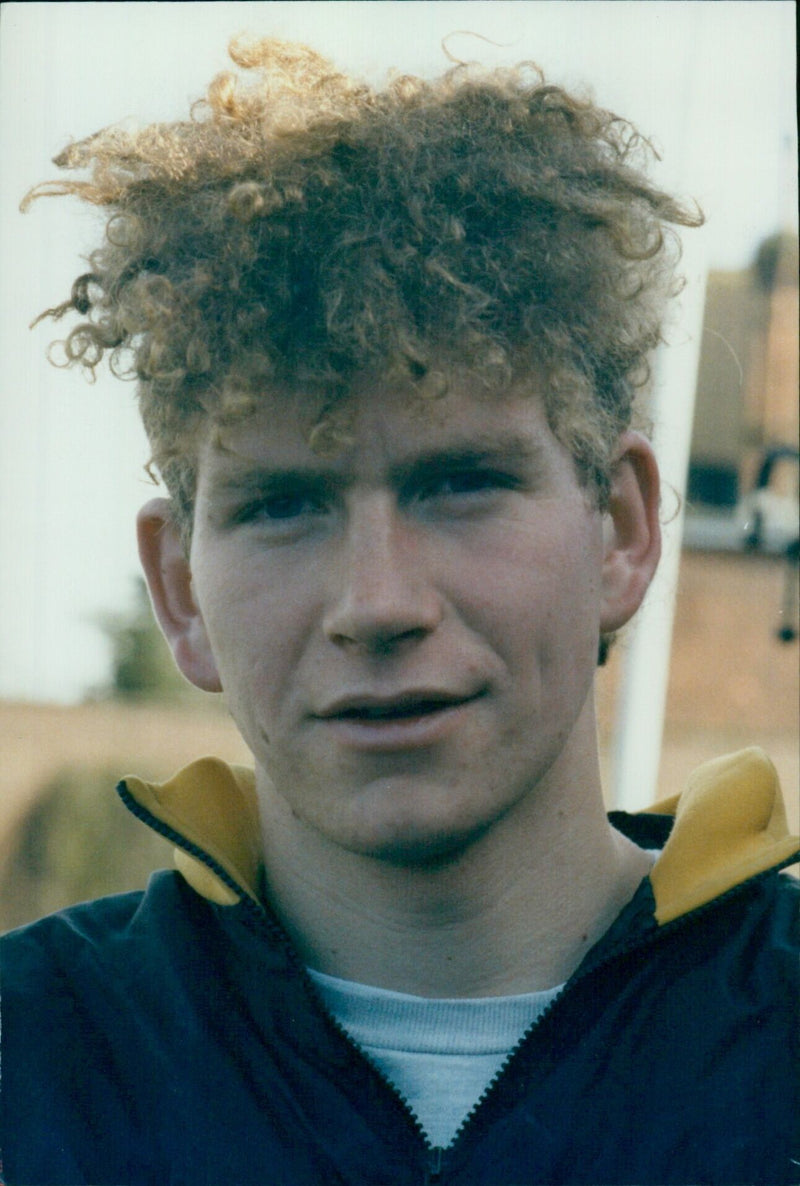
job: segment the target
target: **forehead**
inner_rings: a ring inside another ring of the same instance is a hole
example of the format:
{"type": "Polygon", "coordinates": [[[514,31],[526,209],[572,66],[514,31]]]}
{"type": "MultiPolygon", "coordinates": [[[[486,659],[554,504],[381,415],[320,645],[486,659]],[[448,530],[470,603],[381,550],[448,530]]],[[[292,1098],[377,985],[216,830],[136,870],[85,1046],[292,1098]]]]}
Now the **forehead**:
{"type": "Polygon", "coordinates": [[[301,392],[266,392],[260,397],[255,411],[233,425],[209,428],[198,454],[199,485],[218,474],[256,466],[318,465],[344,471],[356,468],[365,472],[413,460],[418,455],[445,451],[525,453],[555,465],[571,464],[571,459],[550,430],[541,398],[529,392],[491,393],[469,380],[452,384],[444,395],[425,397],[407,387],[365,379],[331,407],[321,397],[301,392]]]}

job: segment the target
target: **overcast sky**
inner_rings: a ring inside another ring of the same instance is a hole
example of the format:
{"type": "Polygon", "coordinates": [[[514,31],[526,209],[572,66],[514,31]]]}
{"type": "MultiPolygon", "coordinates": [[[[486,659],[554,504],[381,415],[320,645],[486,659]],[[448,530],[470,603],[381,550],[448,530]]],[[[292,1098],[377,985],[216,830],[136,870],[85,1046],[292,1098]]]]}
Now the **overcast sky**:
{"type": "Polygon", "coordinates": [[[377,82],[393,67],[431,76],[446,66],[441,39],[461,29],[479,33],[498,47],[460,35],[447,39],[452,53],[496,64],[534,58],[552,80],[593,92],[599,102],[629,117],[655,142],[664,158],[656,176],[663,185],[697,196],[708,216],[707,247],[711,267],[736,268],[748,263],[760,238],[795,220],[796,154],[793,3],[764,0],[513,0],[435,0],[254,3],[4,3],[0,12],[0,471],[0,696],[70,702],[105,678],[108,655],[95,619],[103,612],[128,606],[136,563],[132,524],[136,507],[152,493],[140,472],[147,450],[133,411],[132,387],[104,377],[91,387],[79,375],[55,370],[43,358],[55,327],[26,328],[41,308],[62,300],[97,236],[97,223],[74,199],[43,199],[24,217],[17,206],[26,188],[57,173],[50,159],[70,140],[132,115],[142,120],[182,118],[225,62],[228,37],[242,31],[307,41],[343,67],[377,82]]]}

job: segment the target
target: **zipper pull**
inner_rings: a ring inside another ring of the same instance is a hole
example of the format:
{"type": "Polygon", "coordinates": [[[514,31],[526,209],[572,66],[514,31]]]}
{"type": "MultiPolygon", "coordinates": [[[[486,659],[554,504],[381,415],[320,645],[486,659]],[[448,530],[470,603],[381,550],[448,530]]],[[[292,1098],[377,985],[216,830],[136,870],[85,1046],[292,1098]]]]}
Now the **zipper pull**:
{"type": "Polygon", "coordinates": [[[442,1161],[443,1151],[441,1147],[436,1147],[429,1150],[424,1186],[431,1186],[440,1181],[442,1172],[442,1161]]]}

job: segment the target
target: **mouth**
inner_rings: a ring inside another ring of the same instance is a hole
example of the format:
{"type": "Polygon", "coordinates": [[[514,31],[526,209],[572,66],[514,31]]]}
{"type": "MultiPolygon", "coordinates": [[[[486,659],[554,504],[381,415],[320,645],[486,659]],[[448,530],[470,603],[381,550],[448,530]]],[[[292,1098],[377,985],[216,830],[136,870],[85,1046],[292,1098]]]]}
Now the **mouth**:
{"type": "Polygon", "coordinates": [[[461,696],[447,694],[427,693],[409,693],[398,697],[383,699],[369,697],[342,701],[319,714],[319,719],[366,722],[402,721],[431,715],[466,704],[477,698],[477,694],[461,696]]]}
{"type": "Polygon", "coordinates": [[[379,752],[413,749],[443,740],[460,719],[463,711],[483,695],[483,691],[461,695],[423,690],[386,698],[370,696],[345,698],[333,704],[317,715],[316,719],[333,730],[341,743],[349,747],[379,752]]]}

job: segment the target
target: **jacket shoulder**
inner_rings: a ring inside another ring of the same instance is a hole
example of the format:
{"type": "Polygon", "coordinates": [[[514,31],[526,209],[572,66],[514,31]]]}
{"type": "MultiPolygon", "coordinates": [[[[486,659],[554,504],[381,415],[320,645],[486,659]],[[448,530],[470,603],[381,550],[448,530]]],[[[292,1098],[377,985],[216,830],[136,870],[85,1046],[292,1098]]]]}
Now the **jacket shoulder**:
{"type": "Polygon", "coordinates": [[[135,891],[97,899],[64,909],[6,933],[0,940],[0,990],[5,1011],[18,993],[25,997],[30,1011],[34,1002],[41,1001],[65,982],[80,980],[89,989],[93,972],[102,977],[120,959],[130,959],[133,947],[149,943],[149,928],[146,921],[168,913],[175,916],[168,903],[180,892],[177,873],[154,873],[147,891],[135,891]]]}

